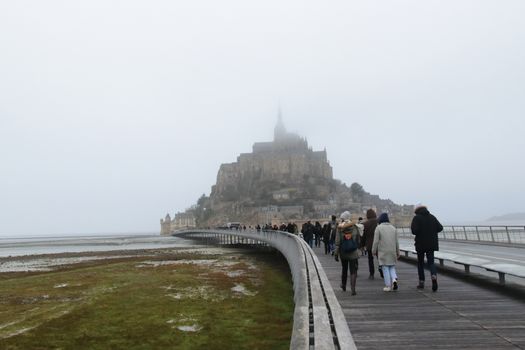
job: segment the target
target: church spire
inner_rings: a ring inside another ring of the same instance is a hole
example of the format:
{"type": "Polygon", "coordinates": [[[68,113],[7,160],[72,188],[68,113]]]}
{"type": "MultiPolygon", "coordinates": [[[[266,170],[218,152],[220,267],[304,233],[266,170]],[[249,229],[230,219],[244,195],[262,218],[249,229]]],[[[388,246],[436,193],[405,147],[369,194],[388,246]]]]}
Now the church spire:
{"type": "Polygon", "coordinates": [[[274,130],[274,141],[276,141],[283,138],[286,134],[286,130],[282,119],[282,113],[280,104],[279,103],[278,112],[278,118],[277,123],[274,130]]]}

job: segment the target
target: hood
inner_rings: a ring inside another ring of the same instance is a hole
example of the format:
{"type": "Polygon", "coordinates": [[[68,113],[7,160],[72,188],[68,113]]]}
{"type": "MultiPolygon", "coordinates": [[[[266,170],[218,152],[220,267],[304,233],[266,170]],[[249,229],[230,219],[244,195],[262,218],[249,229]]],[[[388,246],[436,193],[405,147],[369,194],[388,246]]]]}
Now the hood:
{"type": "Polygon", "coordinates": [[[426,206],[420,206],[415,209],[415,214],[418,215],[429,215],[430,213],[427,208],[426,206]]]}
{"type": "Polygon", "coordinates": [[[376,214],[376,212],[372,209],[368,209],[366,213],[366,218],[369,219],[373,219],[377,217],[376,214]]]}

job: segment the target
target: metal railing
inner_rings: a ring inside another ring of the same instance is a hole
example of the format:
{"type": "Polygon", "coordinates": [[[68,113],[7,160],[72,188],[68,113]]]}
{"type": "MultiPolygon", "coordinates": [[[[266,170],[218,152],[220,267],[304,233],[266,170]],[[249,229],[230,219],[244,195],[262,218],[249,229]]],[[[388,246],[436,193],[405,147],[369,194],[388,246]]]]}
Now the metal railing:
{"type": "MultiPolygon", "coordinates": [[[[455,240],[492,243],[519,244],[525,244],[525,226],[445,226],[442,232],[438,234],[440,239],[451,240],[455,240]]],[[[410,227],[401,227],[397,229],[400,237],[413,237],[410,227]]]]}
{"type": "Polygon", "coordinates": [[[257,245],[262,244],[271,246],[281,252],[288,262],[292,275],[294,294],[294,321],[290,344],[290,349],[305,349],[334,350],[341,349],[356,350],[355,344],[341,307],[321,264],[312,250],[304,240],[295,235],[280,231],[270,231],[260,232],[249,230],[219,230],[189,229],[172,233],[192,239],[197,239],[212,244],[238,244],[257,245]]]}

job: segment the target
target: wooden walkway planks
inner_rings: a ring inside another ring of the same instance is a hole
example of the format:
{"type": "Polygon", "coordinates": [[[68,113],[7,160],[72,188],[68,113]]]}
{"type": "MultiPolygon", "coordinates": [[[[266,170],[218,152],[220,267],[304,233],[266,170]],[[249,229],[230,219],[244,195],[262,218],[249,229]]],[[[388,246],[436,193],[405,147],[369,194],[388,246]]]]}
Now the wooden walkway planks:
{"type": "Polygon", "coordinates": [[[357,296],[351,296],[347,284],[348,292],[342,292],[340,286],[341,265],[330,255],[325,255],[323,248],[313,248],[317,255],[330,281],[343,310],[358,349],[525,349],[525,301],[509,297],[495,291],[442,274],[438,274],[439,290],[435,293],[431,292],[428,271],[426,289],[422,291],[416,289],[417,279],[417,269],[415,265],[399,261],[397,267],[400,285],[399,291],[387,293],[382,291],[383,281],[377,273],[375,280],[368,280],[368,262],[366,257],[360,258],[357,285],[357,296]]]}

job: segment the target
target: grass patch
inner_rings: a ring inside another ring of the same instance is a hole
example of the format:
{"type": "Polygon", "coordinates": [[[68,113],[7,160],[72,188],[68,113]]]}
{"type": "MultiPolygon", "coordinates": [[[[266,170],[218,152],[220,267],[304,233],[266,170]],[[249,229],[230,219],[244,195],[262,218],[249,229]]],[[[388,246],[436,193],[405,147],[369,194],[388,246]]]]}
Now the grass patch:
{"type": "Polygon", "coordinates": [[[72,265],[57,271],[34,274],[21,274],[3,279],[0,285],[0,349],[203,349],[288,349],[293,322],[293,294],[289,270],[285,260],[277,253],[259,253],[208,255],[191,255],[191,263],[187,263],[189,256],[162,252],[153,256],[137,257],[72,265]]]}

